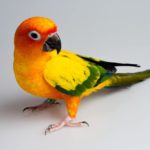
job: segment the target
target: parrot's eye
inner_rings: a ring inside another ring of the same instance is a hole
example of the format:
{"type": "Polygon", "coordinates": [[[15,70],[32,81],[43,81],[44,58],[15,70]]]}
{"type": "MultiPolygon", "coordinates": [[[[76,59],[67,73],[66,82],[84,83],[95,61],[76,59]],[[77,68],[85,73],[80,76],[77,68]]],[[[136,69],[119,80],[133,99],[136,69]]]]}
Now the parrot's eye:
{"type": "Polygon", "coordinates": [[[40,34],[36,31],[30,31],[28,35],[31,39],[37,41],[41,40],[41,38],[40,34]]]}

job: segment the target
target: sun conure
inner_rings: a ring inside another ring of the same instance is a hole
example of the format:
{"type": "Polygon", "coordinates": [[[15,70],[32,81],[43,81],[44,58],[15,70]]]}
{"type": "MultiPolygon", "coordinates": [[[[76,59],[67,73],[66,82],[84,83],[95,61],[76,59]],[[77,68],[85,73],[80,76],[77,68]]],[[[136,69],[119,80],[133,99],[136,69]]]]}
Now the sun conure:
{"type": "Polygon", "coordinates": [[[138,82],[150,77],[150,70],[134,73],[116,73],[117,70],[116,67],[121,66],[128,66],[139,67],[139,65],[135,64],[118,63],[112,62],[107,62],[100,59],[96,59],[91,57],[87,57],[74,53],[70,51],[61,49],[61,42],[60,38],[57,33],[57,27],[55,23],[51,20],[47,18],[41,17],[32,17],[22,22],[17,29],[15,33],[14,42],[15,47],[14,50],[14,70],[16,79],[19,85],[26,91],[34,95],[49,99],[40,105],[31,107],[27,107],[23,110],[31,109],[29,110],[34,110],[38,108],[47,106],[49,104],[57,104],[56,100],[63,100],[65,101],[68,114],[63,120],[58,123],[50,125],[46,130],[45,133],[57,130],[65,126],[74,127],[81,126],[84,124],[89,124],[85,121],[77,122],[73,122],[73,120],[76,116],[81,99],[89,95],[98,90],[102,89],[106,87],[115,87],[126,86],[131,85],[138,82]]]}

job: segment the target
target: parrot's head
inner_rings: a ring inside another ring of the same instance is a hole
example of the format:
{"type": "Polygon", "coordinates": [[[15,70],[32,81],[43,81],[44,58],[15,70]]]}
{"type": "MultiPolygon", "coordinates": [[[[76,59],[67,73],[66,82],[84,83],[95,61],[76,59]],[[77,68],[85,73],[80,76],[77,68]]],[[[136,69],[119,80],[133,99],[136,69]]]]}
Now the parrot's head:
{"type": "Polygon", "coordinates": [[[25,54],[30,54],[32,53],[33,55],[39,53],[46,53],[55,50],[59,53],[61,49],[61,41],[57,33],[57,27],[55,23],[51,20],[47,18],[41,17],[32,17],[22,22],[18,27],[15,33],[14,43],[15,45],[15,49],[25,54]]]}

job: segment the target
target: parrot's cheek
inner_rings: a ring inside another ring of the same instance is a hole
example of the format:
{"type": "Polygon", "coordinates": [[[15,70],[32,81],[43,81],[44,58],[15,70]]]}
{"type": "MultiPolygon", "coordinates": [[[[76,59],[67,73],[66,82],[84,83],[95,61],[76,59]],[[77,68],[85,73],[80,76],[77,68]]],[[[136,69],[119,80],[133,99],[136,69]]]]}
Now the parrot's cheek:
{"type": "Polygon", "coordinates": [[[61,42],[60,38],[57,33],[54,34],[48,37],[43,46],[43,51],[48,52],[53,51],[51,50],[56,50],[58,54],[60,52],[61,48],[61,42]]]}

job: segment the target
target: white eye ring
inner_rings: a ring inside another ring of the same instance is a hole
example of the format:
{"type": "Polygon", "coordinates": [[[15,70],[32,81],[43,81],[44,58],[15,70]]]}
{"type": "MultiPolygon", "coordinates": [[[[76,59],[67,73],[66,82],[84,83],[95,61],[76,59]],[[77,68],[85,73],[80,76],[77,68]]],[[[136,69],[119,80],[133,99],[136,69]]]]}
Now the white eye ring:
{"type": "Polygon", "coordinates": [[[36,31],[30,31],[28,34],[29,37],[33,40],[37,41],[41,40],[41,35],[36,31]]]}

